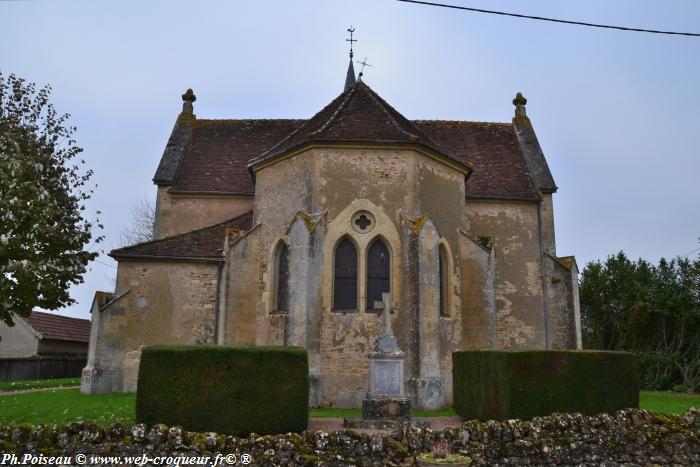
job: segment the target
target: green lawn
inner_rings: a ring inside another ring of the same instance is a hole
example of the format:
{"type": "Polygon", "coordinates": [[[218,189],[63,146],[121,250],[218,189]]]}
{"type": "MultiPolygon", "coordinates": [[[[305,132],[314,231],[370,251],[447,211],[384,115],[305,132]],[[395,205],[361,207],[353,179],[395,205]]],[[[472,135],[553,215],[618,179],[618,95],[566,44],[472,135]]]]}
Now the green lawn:
{"type": "Polygon", "coordinates": [[[5,391],[12,391],[28,389],[51,388],[57,387],[78,386],[80,385],[80,377],[76,378],[62,378],[54,379],[32,380],[0,382],[0,392],[5,391]]]}
{"type": "Polygon", "coordinates": [[[700,408],[700,394],[691,394],[660,392],[648,392],[642,391],[640,394],[640,407],[650,411],[668,414],[679,414],[685,412],[691,407],[700,408]]]}
{"type": "MultiPolygon", "coordinates": [[[[78,389],[55,389],[57,390],[17,394],[8,393],[0,394],[0,425],[16,425],[21,423],[42,424],[62,424],[80,420],[93,420],[104,426],[117,421],[126,424],[133,422],[135,395],[129,394],[81,395],[78,389]]],[[[700,395],[693,395],[659,392],[642,392],[640,396],[640,407],[648,410],[670,414],[682,413],[692,406],[700,407],[700,395]]],[[[312,410],[309,415],[319,417],[361,417],[361,410],[354,409],[321,408],[312,410]]],[[[454,415],[453,409],[450,408],[438,411],[413,411],[412,415],[418,417],[454,415]]]]}
{"type": "Polygon", "coordinates": [[[134,408],[135,398],[134,394],[82,395],[78,389],[57,389],[57,390],[15,394],[0,394],[0,425],[15,425],[20,423],[43,424],[63,424],[81,420],[93,420],[102,425],[108,425],[114,422],[132,423],[134,419],[134,408]]]}

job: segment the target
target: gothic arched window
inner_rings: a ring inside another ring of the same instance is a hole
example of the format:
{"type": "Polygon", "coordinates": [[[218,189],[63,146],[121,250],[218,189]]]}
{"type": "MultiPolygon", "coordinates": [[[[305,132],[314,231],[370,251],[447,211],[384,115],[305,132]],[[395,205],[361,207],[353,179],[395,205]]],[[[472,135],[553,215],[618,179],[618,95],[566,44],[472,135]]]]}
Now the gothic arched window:
{"type": "Polygon", "coordinates": [[[446,250],[444,246],[440,244],[439,251],[439,298],[440,302],[439,305],[440,315],[445,316],[449,316],[449,262],[446,250]]]}
{"type": "Polygon", "coordinates": [[[284,312],[288,311],[289,295],[289,254],[287,245],[283,242],[280,242],[275,255],[275,305],[273,308],[275,311],[284,312]]]}
{"type": "Polygon", "coordinates": [[[374,301],[382,301],[382,293],[390,292],[390,256],[388,248],[381,239],[377,239],[370,247],[367,254],[367,285],[366,289],[367,295],[367,299],[366,306],[367,310],[375,310],[374,301]]]}
{"type": "Polygon", "coordinates": [[[357,249],[347,236],[337,245],[334,256],[334,277],[333,300],[333,308],[337,310],[357,310],[357,280],[358,258],[357,249]]]}

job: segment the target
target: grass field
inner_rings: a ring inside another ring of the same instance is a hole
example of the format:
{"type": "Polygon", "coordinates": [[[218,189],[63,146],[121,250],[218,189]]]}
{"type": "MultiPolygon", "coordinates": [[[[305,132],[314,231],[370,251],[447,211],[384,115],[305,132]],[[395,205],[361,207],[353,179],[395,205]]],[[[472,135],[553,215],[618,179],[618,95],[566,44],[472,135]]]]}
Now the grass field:
{"type": "MultiPolygon", "coordinates": [[[[0,394],[0,425],[16,425],[21,423],[40,424],[63,424],[83,420],[91,420],[105,426],[117,421],[126,424],[134,422],[134,411],[135,395],[129,394],[81,395],[78,389],[56,389],[56,390],[16,394],[8,393],[0,394]]],[[[700,407],[700,395],[693,395],[659,392],[642,392],[640,396],[640,407],[647,410],[669,414],[682,413],[692,406],[700,407]]],[[[361,417],[361,410],[329,408],[312,409],[310,415],[318,417],[361,417]]],[[[454,415],[452,408],[438,411],[412,411],[413,416],[421,417],[454,415]]]]}
{"type": "Polygon", "coordinates": [[[0,382],[0,392],[7,391],[11,391],[31,389],[50,388],[74,386],[80,386],[80,378],[59,378],[57,379],[29,380],[21,381],[0,382]]]}
{"type": "Polygon", "coordinates": [[[646,392],[642,391],[640,394],[640,408],[655,412],[670,414],[677,414],[685,412],[691,407],[700,408],[700,394],[691,394],[660,392],[646,392]]]}
{"type": "Polygon", "coordinates": [[[134,407],[135,399],[134,394],[125,394],[85,395],[80,394],[79,389],[56,389],[58,390],[13,394],[0,394],[0,425],[15,425],[20,423],[43,424],[62,424],[82,420],[92,420],[102,425],[108,425],[114,422],[132,423],[134,419],[134,407]]]}

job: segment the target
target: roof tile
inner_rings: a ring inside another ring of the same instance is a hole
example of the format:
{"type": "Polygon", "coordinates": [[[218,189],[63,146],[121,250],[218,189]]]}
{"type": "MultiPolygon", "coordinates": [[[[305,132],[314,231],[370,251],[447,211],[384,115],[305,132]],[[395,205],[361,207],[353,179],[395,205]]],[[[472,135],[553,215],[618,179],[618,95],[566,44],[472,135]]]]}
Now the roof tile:
{"type": "Polygon", "coordinates": [[[357,81],[323,109],[268,151],[250,162],[250,167],[310,142],[357,142],[380,143],[386,142],[397,143],[420,144],[451,158],[449,154],[427,135],[408,120],[385,101],[362,81],[357,81]]]}
{"type": "Polygon", "coordinates": [[[187,149],[179,167],[175,183],[171,190],[175,192],[193,192],[253,194],[254,187],[247,170],[248,161],[272,147],[305,121],[303,120],[195,120],[192,124],[192,131],[187,149]]]}
{"type": "Polygon", "coordinates": [[[473,171],[467,180],[466,193],[468,197],[503,199],[538,200],[539,195],[533,181],[513,124],[461,121],[407,120],[362,82],[359,81],[309,120],[193,120],[191,132],[171,192],[178,193],[224,193],[250,196],[254,195],[254,185],[247,168],[310,141],[351,141],[420,143],[471,167],[473,171]]]}
{"type": "Polygon", "coordinates": [[[225,236],[225,230],[232,227],[248,231],[252,226],[252,210],[239,216],[211,226],[177,235],[117,249],[111,251],[109,255],[116,259],[128,259],[132,257],[143,257],[162,258],[166,257],[177,258],[221,259],[225,236]]]}
{"type": "Polygon", "coordinates": [[[414,123],[457,157],[473,167],[473,171],[466,183],[466,197],[485,198],[498,198],[528,200],[538,200],[539,196],[530,176],[526,162],[513,125],[508,123],[424,120],[414,121],[414,123]]]}
{"type": "Polygon", "coordinates": [[[32,328],[42,335],[44,339],[75,341],[87,343],[89,341],[90,329],[91,324],[90,320],[69,317],[43,312],[32,312],[26,320],[32,328]]]}

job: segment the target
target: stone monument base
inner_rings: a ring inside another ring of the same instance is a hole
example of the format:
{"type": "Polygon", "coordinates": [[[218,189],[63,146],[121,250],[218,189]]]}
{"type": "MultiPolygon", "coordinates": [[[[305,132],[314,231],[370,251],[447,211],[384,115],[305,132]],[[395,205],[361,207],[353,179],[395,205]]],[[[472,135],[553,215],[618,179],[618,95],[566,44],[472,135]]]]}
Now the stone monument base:
{"type": "Polygon", "coordinates": [[[352,418],[344,418],[344,428],[355,429],[373,429],[378,430],[385,429],[389,429],[393,430],[402,427],[430,428],[431,424],[430,420],[416,419],[374,419],[352,418]]]}
{"type": "Polygon", "coordinates": [[[399,396],[367,396],[363,401],[362,407],[363,419],[410,419],[410,403],[407,398],[399,396]]]}

